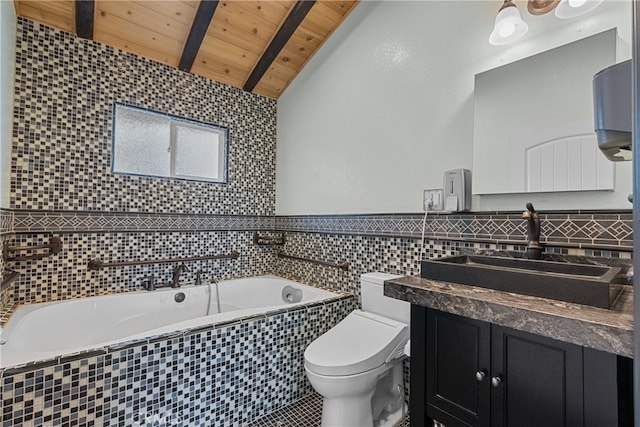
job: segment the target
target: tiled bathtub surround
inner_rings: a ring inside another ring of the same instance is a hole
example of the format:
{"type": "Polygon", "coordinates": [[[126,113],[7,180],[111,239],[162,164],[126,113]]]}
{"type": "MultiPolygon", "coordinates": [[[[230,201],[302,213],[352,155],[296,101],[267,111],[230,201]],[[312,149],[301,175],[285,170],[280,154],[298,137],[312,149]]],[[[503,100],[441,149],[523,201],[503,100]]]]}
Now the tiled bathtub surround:
{"type": "Polygon", "coordinates": [[[10,206],[16,209],[72,210],[87,211],[244,215],[273,215],[275,200],[275,167],[276,101],[249,93],[102,45],[19,17],[17,27],[16,68],[10,206]],[[228,184],[221,184],[130,176],[111,173],[113,110],[115,101],[122,103],[229,128],[228,184]]]}
{"type": "Polygon", "coordinates": [[[275,196],[275,145],[276,101],[249,93],[148,60],[18,17],[17,24],[15,90],[11,169],[10,208],[0,219],[10,217],[12,230],[17,233],[11,244],[36,244],[47,242],[53,232],[63,239],[63,252],[46,260],[16,263],[14,267],[24,273],[14,288],[13,299],[25,303],[133,290],[145,274],[154,273],[159,281],[166,281],[172,265],[114,269],[91,272],[86,267],[89,258],[99,258],[105,261],[146,260],[217,254],[234,248],[242,255],[237,261],[214,261],[188,264],[193,272],[200,270],[223,279],[269,273],[271,249],[251,245],[251,230],[273,229],[275,196]],[[122,103],[229,128],[228,183],[223,184],[111,174],[113,111],[115,102],[122,103]]]}
{"type": "Polygon", "coordinates": [[[344,298],[333,302],[220,327],[170,339],[164,339],[113,351],[107,354],[93,355],[46,366],[8,370],[2,373],[2,427],[21,425],[102,426],[164,425],[169,426],[237,426],[290,403],[309,393],[311,389],[305,378],[303,352],[308,344],[335,324],[353,309],[353,298],[344,298]],[[164,423],[156,424],[162,418],[164,423]]]}
{"type": "MultiPolygon", "coordinates": [[[[70,233],[55,233],[63,240],[63,251],[44,260],[15,263],[22,274],[14,289],[14,300],[20,303],[27,303],[51,301],[130,291],[140,289],[143,278],[153,274],[157,284],[171,283],[172,270],[179,262],[123,267],[104,268],[100,270],[88,270],[89,260],[99,259],[105,263],[142,260],[171,259],[177,260],[187,257],[228,254],[236,250],[240,256],[236,259],[226,259],[186,262],[189,271],[181,275],[181,281],[194,281],[197,272],[201,271],[204,278],[226,279],[267,274],[272,271],[274,248],[254,245],[252,231],[221,231],[193,232],[181,231],[169,232],[150,232],[70,233]]],[[[17,234],[14,243],[23,246],[41,244],[47,241],[48,236],[41,234],[17,234]]]]}

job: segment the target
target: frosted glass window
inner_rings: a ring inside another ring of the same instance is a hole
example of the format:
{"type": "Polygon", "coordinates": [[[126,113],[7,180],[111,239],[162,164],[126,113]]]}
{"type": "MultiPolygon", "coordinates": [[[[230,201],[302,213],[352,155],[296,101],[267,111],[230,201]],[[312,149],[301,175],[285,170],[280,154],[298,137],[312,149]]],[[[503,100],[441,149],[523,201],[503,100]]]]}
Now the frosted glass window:
{"type": "Polygon", "coordinates": [[[132,107],[116,104],[114,118],[113,161],[113,172],[147,176],[168,177],[217,182],[226,182],[227,128],[206,124],[132,107]]]}
{"type": "Polygon", "coordinates": [[[202,179],[219,181],[224,177],[220,175],[224,170],[224,131],[201,127],[188,124],[176,123],[174,127],[175,139],[174,174],[179,177],[202,179]]]}
{"type": "Polygon", "coordinates": [[[116,107],[116,124],[114,136],[116,142],[114,153],[114,172],[129,172],[143,175],[164,176],[170,176],[170,161],[171,121],[161,116],[116,107]]]}

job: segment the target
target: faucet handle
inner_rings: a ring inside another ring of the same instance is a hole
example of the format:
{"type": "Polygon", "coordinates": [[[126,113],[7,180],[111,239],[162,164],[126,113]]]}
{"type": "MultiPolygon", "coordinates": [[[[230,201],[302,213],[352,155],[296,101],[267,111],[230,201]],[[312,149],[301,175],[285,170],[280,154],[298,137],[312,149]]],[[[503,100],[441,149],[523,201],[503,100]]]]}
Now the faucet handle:
{"type": "Polygon", "coordinates": [[[196,285],[201,285],[202,283],[202,275],[203,271],[201,270],[200,270],[196,272],[195,286],[196,285]]]}
{"type": "Polygon", "coordinates": [[[188,272],[189,270],[187,266],[183,263],[176,265],[173,270],[174,273],[179,272],[188,272]]]}

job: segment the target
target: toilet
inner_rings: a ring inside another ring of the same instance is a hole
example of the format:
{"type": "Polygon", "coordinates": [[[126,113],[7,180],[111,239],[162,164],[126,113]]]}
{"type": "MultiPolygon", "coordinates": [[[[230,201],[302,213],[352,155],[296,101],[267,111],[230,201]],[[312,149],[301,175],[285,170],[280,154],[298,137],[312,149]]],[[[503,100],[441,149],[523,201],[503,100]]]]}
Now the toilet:
{"type": "Polygon", "coordinates": [[[383,296],[383,284],[385,280],[401,277],[382,273],[368,273],[361,276],[361,289],[362,309],[355,310],[335,326],[310,344],[304,354],[306,374],[312,386],[323,398],[322,427],[391,427],[401,419],[407,409],[404,399],[403,361],[406,356],[405,351],[409,338],[410,303],[383,296]]]}

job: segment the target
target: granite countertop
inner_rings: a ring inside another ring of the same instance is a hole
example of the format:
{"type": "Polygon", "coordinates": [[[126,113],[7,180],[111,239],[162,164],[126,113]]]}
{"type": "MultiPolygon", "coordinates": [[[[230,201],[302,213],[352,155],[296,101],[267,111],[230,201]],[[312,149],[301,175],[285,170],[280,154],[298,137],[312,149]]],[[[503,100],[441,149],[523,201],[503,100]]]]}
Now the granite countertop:
{"type": "Polygon", "coordinates": [[[434,309],[496,324],[624,356],[633,357],[633,288],[625,285],[623,292],[610,310],[536,297],[517,294],[477,287],[430,280],[412,276],[407,276],[385,282],[384,295],[434,309]]]}

